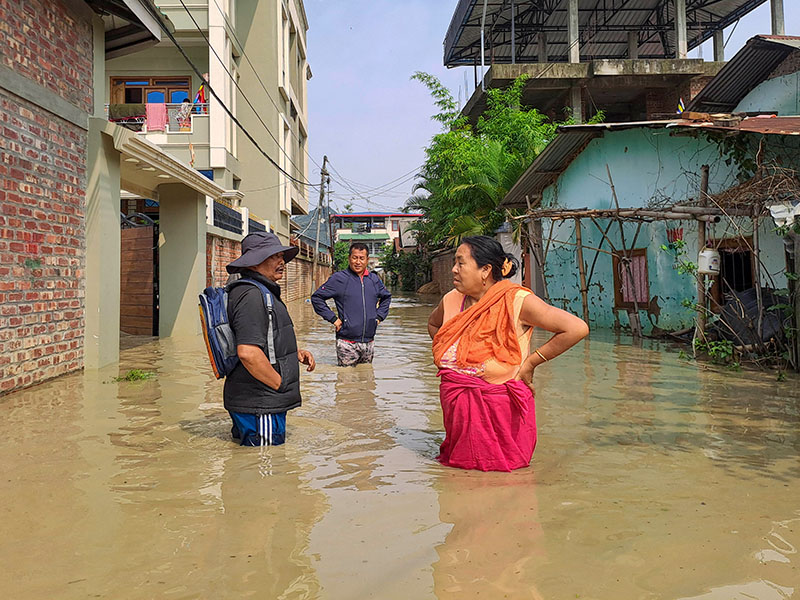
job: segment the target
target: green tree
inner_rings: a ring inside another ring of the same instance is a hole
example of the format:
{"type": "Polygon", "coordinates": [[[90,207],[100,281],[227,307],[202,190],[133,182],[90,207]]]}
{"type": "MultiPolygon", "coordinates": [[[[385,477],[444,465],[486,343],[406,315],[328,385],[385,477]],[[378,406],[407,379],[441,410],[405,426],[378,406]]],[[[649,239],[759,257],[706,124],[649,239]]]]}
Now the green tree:
{"type": "Polygon", "coordinates": [[[343,270],[349,267],[349,243],[344,241],[339,241],[334,244],[334,252],[333,261],[335,270],[343,270]]]}
{"type": "MultiPolygon", "coordinates": [[[[406,207],[423,213],[425,217],[414,226],[420,243],[432,247],[458,243],[463,236],[482,233],[491,234],[505,220],[505,214],[497,209],[500,202],[536,157],[556,135],[557,127],[572,121],[554,122],[538,111],[522,106],[522,94],[528,75],[519,76],[507,89],[491,89],[487,91],[487,109],[473,128],[459,111],[451,92],[432,75],[418,72],[412,78],[424,84],[429,90],[439,111],[431,118],[443,124],[443,131],[433,137],[426,150],[426,158],[412,197],[406,202],[406,207]]],[[[601,121],[605,115],[598,113],[591,122],[601,121]]]]}

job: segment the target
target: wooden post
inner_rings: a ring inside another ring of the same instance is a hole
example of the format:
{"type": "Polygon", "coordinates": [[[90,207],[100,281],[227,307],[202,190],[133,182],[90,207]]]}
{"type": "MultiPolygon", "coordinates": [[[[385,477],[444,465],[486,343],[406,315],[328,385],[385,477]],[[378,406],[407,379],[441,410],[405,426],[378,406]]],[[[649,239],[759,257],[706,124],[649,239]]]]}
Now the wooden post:
{"type": "MultiPolygon", "coordinates": [[[[632,335],[636,338],[642,337],[641,323],[639,313],[639,307],[637,299],[637,291],[635,288],[635,282],[631,268],[631,259],[632,255],[627,248],[625,240],[623,220],[617,215],[616,219],[619,225],[620,233],[620,242],[622,246],[622,253],[621,260],[624,265],[633,289],[633,308],[627,310],[632,335]]],[[[606,163],[607,172],[610,185],[615,206],[618,212],[620,208],[609,166],[606,163]]]]}
{"type": "MultiPolygon", "coordinates": [[[[697,273],[697,297],[696,301],[697,305],[696,318],[697,323],[695,337],[702,337],[705,335],[706,319],[706,296],[705,275],[697,273]]],[[[701,204],[705,205],[707,198],[709,174],[709,165],[702,165],[701,170],[700,199],[701,204]]],[[[698,253],[706,247],[706,222],[701,220],[697,220],[698,228],[698,253]]]]}
{"type": "Polygon", "coordinates": [[[755,264],[754,279],[754,285],[756,293],[758,317],[757,322],[758,345],[761,344],[763,325],[763,314],[764,310],[761,281],[761,265],[760,254],[759,225],[759,220],[758,216],[754,216],[752,220],[753,226],[753,260],[755,264]]]}
{"type": "Polygon", "coordinates": [[[582,235],[580,219],[575,218],[575,231],[577,246],[577,257],[580,281],[580,288],[582,303],[584,321],[588,324],[589,319],[588,298],[588,291],[585,266],[583,254],[582,235]]]}
{"type": "Polygon", "coordinates": [[[791,341],[794,352],[794,366],[796,371],[800,373],[800,235],[796,234],[790,234],[793,244],[792,260],[790,264],[787,260],[787,266],[792,265],[788,272],[793,273],[796,277],[789,281],[791,293],[790,298],[793,298],[793,317],[791,322],[793,328],[791,341]]]}

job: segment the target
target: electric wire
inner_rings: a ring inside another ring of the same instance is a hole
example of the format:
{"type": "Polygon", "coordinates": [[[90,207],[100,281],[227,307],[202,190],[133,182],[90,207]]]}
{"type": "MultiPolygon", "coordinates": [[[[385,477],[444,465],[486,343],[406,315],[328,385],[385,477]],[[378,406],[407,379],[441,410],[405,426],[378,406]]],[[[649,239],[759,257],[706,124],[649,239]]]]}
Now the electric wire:
{"type": "Polygon", "coordinates": [[[209,82],[205,80],[202,73],[187,54],[168,27],[163,23],[162,18],[155,8],[148,3],[145,3],[146,8],[158,23],[161,29],[174,45],[187,63],[202,81],[205,86],[236,125],[253,144],[256,148],[278,171],[282,173],[288,178],[298,184],[310,187],[319,187],[319,185],[301,181],[286,171],[266,152],[261,147],[252,135],[241,123],[221,99],[209,82]]]}

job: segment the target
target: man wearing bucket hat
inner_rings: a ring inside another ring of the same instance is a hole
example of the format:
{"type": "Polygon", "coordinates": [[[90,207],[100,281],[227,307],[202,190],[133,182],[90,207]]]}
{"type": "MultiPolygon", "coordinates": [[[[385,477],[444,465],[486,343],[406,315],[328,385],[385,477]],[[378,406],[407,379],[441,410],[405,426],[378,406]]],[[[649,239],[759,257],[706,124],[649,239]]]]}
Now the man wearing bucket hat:
{"type": "Polygon", "coordinates": [[[307,365],[307,371],[314,371],[315,362],[311,352],[298,349],[292,321],[285,305],[280,297],[281,291],[278,282],[283,277],[286,263],[296,256],[299,248],[283,246],[274,233],[256,232],[245,237],[242,242],[242,255],[226,266],[228,273],[240,275],[242,279],[254,280],[267,288],[273,298],[271,314],[272,322],[261,291],[254,285],[230,284],[228,296],[228,317],[236,340],[239,362],[226,378],[224,388],[224,405],[233,420],[232,434],[242,445],[255,446],[283,444],[286,433],[286,412],[301,405],[299,382],[299,363],[307,365]],[[268,331],[274,332],[272,341],[268,339],[268,331]]]}

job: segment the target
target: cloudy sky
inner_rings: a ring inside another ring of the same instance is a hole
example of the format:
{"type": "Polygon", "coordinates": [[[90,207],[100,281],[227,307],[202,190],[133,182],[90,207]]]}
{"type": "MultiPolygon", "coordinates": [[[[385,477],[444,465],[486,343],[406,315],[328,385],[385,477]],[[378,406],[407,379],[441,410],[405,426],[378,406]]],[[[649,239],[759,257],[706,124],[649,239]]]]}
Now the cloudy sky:
{"type": "MultiPolygon", "coordinates": [[[[460,87],[464,89],[466,73],[471,92],[473,74],[471,68],[446,69],[442,66],[443,40],[457,0],[304,0],[310,26],[308,34],[309,60],[313,73],[309,86],[310,153],[317,164],[311,163],[309,177],[317,183],[323,155],[327,155],[333,169],[332,200],[340,211],[351,197],[355,210],[397,210],[412,191],[414,172],[424,160],[423,148],[440,127],[429,118],[434,109],[427,89],[409,78],[417,70],[434,74],[458,96],[460,87]]],[[[726,30],[726,57],[730,57],[753,35],[770,32],[770,11],[768,1],[726,30]]],[[[788,34],[795,34],[792,23],[800,24],[800,7],[796,0],[787,0],[784,7],[788,34]]],[[[707,42],[702,50],[706,59],[713,57],[711,43],[707,42]]],[[[697,48],[690,56],[698,56],[697,48]]]]}

